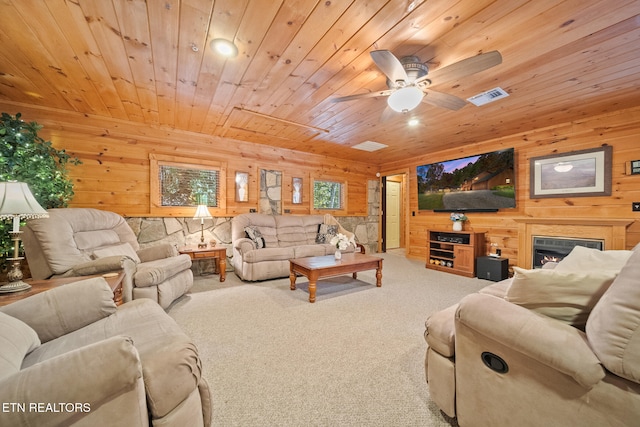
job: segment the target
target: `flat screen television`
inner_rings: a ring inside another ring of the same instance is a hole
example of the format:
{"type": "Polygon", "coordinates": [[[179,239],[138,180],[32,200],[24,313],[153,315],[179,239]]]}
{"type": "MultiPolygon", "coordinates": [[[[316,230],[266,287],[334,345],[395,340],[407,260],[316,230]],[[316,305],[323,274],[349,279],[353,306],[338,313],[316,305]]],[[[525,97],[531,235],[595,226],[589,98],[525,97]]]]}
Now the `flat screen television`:
{"type": "Polygon", "coordinates": [[[512,148],[442,162],[422,165],[417,168],[418,209],[446,212],[491,212],[506,208],[515,208],[516,204],[514,162],[514,149],[512,148]]]}

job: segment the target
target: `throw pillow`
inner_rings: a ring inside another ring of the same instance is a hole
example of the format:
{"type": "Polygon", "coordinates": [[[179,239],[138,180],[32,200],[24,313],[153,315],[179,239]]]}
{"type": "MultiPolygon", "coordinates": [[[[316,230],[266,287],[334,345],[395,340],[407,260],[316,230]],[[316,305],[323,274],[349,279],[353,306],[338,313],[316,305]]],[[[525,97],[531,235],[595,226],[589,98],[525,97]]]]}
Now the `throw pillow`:
{"type": "Polygon", "coordinates": [[[265,240],[262,235],[260,231],[256,227],[248,226],[244,228],[245,233],[247,237],[248,238],[253,241],[256,246],[257,249],[261,249],[265,247],[265,240]]]}
{"type": "Polygon", "coordinates": [[[594,308],[587,322],[586,329],[587,338],[594,352],[605,367],[613,373],[636,383],[640,383],[640,359],[637,352],[640,347],[640,249],[636,248],[626,264],[622,269],[608,290],[594,308]]]}
{"type": "Polygon", "coordinates": [[[506,301],[523,306],[531,310],[559,320],[579,328],[584,329],[588,317],[592,309],[616,277],[617,272],[613,271],[565,272],[546,269],[536,269],[530,270],[514,267],[515,274],[505,296],[506,301]]]}
{"type": "Polygon", "coordinates": [[[332,238],[336,235],[338,231],[338,225],[319,224],[318,231],[316,238],[316,243],[320,244],[329,243],[332,238]]]}
{"type": "Polygon", "coordinates": [[[579,272],[609,270],[619,272],[626,263],[633,251],[628,250],[611,250],[603,251],[591,248],[580,246],[575,246],[568,255],[559,262],[555,268],[555,271],[568,272],[579,272]]]}
{"type": "Polygon", "coordinates": [[[126,256],[132,259],[137,263],[140,263],[141,261],[139,257],[133,248],[130,244],[125,242],[117,245],[108,246],[99,248],[94,250],[92,255],[93,259],[97,259],[102,258],[121,255],[122,256],[126,256]]]}

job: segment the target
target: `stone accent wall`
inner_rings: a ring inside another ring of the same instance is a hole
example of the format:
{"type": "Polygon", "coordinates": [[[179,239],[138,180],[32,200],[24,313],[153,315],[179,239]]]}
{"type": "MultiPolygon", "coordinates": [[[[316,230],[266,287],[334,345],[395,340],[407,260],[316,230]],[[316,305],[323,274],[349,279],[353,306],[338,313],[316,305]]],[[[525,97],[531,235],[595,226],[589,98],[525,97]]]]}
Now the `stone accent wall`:
{"type": "MultiPolygon", "coordinates": [[[[179,218],[137,217],[135,218],[126,218],[127,222],[136,235],[139,243],[142,248],[161,243],[168,243],[178,247],[189,245],[195,245],[200,242],[201,230],[200,220],[195,220],[191,218],[179,218]]],[[[378,243],[378,216],[380,208],[380,189],[379,182],[371,180],[368,184],[368,217],[338,217],[337,219],[344,228],[355,233],[358,242],[364,245],[367,253],[376,253],[378,243]]],[[[231,227],[232,217],[218,217],[204,220],[203,233],[205,242],[215,241],[217,246],[227,247],[227,257],[232,256],[231,227]]],[[[194,274],[198,275],[212,273],[214,268],[213,261],[201,260],[193,263],[194,274]]],[[[232,270],[231,262],[227,262],[227,269],[232,270]]]]}
{"type": "Polygon", "coordinates": [[[282,214],[282,172],[270,170],[260,170],[260,187],[259,208],[258,212],[266,214],[282,214]]]}
{"type": "Polygon", "coordinates": [[[367,254],[376,253],[378,247],[379,215],[381,206],[380,203],[380,183],[376,180],[370,180],[368,183],[368,216],[364,217],[338,217],[337,219],[344,228],[355,233],[357,241],[365,246],[367,254]]]}

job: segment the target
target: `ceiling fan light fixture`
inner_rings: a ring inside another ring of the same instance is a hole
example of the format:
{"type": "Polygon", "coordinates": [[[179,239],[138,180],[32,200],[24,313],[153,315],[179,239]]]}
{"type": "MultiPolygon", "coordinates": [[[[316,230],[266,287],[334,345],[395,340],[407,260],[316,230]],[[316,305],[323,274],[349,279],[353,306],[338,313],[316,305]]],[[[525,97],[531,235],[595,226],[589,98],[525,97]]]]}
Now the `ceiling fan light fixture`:
{"type": "Polygon", "coordinates": [[[424,93],[418,88],[414,86],[409,86],[397,90],[390,95],[388,99],[388,104],[390,108],[397,112],[404,112],[411,111],[419,105],[424,95],[424,93]]]}
{"type": "Polygon", "coordinates": [[[232,42],[226,39],[221,38],[217,38],[210,41],[210,46],[215,52],[220,54],[226,57],[236,57],[238,54],[238,49],[236,45],[232,42]]]}

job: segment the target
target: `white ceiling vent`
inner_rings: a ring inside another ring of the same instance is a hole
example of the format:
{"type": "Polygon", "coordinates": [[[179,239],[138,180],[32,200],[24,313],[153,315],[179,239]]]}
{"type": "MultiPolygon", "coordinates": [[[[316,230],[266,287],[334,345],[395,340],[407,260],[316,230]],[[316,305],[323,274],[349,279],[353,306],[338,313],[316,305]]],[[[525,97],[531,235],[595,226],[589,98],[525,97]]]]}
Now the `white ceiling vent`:
{"type": "Polygon", "coordinates": [[[466,100],[477,106],[481,106],[486,104],[509,96],[509,94],[500,87],[495,88],[469,98],[466,100]]]}
{"type": "Polygon", "coordinates": [[[388,147],[388,145],[372,141],[366,141],[353,146],[352,147],[352,148],[365,151],[371,152],[379,150],[388,147]]]}

